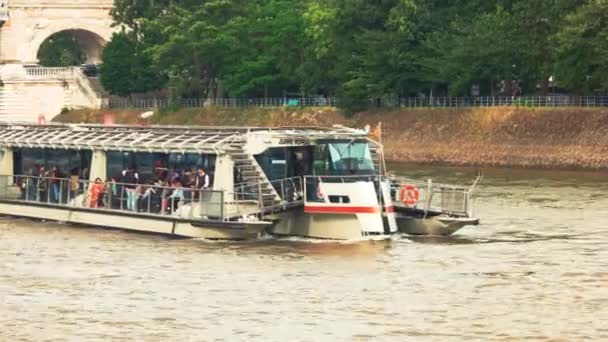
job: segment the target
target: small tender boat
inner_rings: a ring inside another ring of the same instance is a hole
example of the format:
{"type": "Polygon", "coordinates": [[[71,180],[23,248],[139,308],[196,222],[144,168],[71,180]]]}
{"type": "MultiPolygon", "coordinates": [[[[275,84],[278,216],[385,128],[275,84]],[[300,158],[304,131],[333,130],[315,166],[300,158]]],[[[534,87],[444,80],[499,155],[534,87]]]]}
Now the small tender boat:
{"type": "Polygon", "coordinates": [[[367,131],[337,126],[329,128],[305,127],[291,128],[67,125],[0,124],[0,214],[207,239],[250,239],[266,234],[332,239],[359,239],[400,233],[434,235],[450,235],[463,226],[479,223],[472,216],[472,188],[434,185],[431,181],[421,183],[387,176],[381,144],[370,138],[367,131]]]}

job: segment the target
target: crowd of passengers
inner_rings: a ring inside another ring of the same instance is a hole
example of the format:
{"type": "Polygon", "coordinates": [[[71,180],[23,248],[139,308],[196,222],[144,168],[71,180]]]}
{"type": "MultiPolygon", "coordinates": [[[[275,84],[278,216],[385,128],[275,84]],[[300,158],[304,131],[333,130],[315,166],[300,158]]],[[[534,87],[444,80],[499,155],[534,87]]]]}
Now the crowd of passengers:
{"type": "Polygon", "coordinates": [[[183,205],[195,201],[206,200],[212,187],[212,179],[203,167],[192,169],[177,170],[164,168],[160,165],[155,165],[153,179],[147,180],[142,178],[136,168],[132,167],[123,170],[107,182],[98,177],[92,182],[86,182],[88,171],[77,168],[70,170],[69,176],[57,167],[52,165],[49,169],[42,165],[37,165],[29,174],[33,177],[16,180],[21,190],[22,199],[34,201],[62,204],[72,203],[78,196],[86,193],[86,203],[82,204],[92,208],[107,208],[149,213],[168,214],[173,212],[183,205]]]}

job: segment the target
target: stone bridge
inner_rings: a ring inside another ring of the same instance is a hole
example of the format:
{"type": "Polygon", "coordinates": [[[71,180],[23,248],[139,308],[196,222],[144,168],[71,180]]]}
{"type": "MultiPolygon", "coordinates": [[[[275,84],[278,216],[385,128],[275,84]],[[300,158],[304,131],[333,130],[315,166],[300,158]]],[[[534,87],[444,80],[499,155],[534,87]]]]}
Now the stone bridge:
{"type": "Polygon", "coordinates": [[[42,113],[49,119],[59,113],[62,108],[89,107],[98,107],[101,100],[93,81],[84,76],[75,68],[38,68],[38,51],[43,43],[56,33],[68,32],[85,51],[89,63],[99,63],[103,47],[116,29],[111,27],[112,21],[109,12],[113,5],[113,0],[0,0],[0,121],[33,121],[42,113]]]}

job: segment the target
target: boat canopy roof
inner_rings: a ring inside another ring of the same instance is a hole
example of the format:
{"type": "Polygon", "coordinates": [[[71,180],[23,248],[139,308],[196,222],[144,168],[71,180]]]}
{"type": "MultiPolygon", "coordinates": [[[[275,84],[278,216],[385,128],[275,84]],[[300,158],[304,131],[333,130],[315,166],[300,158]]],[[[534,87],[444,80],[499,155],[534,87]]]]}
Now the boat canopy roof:
{"type": "Polygon", "coordinates": [[[50,124],[44,125],[5,123],[0,123],[0,147],[68,149],[143,152],[221,154],[239,150],[250,140],[258,141],[261,137],[265,142],[274,145],[309,145],[318,140],[335,139],[367,139],[367,132],[342,126],[335,126],[331,128],[309,127],[238,127],[168,126],[152,125],[148,126],[122,125],[107,126],[95,124],[50,124]]]}

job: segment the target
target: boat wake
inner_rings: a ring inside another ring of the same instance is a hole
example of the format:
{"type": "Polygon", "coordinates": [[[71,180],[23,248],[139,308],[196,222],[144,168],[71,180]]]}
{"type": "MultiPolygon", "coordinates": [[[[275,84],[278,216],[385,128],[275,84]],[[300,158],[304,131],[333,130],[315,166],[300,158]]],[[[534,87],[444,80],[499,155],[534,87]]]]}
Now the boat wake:
{"type": "MultiPolygon", "coordinates": [[[[315,244],[337,244],[344,245],[365,243],[383,241],[392,241],[403,240],[399,235],[386,235],[363,237],[356,239],[341,240],[323,239],[305,237],[291,236],[281,236],[266,234],[264,234],[253,240],[232,241],[232,243],[246,244],[249,243],[264,243],[268,242],[277,243],[292,243],[315,244]]],[[[230,241],[224,240],[213,240],[202,238],[192,238],[191,241],[197,241],[214,244],[225,244],[230,241]]]]}

